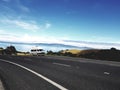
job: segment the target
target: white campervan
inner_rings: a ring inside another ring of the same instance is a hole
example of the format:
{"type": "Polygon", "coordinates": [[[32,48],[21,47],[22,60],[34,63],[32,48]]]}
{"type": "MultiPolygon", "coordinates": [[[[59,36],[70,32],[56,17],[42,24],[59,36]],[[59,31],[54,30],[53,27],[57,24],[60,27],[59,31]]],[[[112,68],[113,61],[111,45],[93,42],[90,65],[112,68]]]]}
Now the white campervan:
{"type": "Polygon", "coordinates": [[[32,50],[31,48],[31,55],[40,56],[44,56],[45,54],[44,50],[42,49],[37,48],[33,48],[32,50]]]}

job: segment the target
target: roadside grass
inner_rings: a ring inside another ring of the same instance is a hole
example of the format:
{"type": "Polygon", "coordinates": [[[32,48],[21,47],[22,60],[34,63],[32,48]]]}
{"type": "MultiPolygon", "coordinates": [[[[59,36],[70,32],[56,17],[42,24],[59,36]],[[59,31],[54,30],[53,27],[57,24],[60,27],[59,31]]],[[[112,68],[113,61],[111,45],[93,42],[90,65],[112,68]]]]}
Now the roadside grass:
{"type": "Polygon", "coordinates": [[[31,54],[29,53],[17,53],[17,56],[31,56],[31,54]]]}
{"type": "Polygon", "coordinates": [[[75,49],[71,49],[69,50],[64,50],[63,53],[69,52],[73,54],[77,54],[81,52],[82,50],[75,49]]]}

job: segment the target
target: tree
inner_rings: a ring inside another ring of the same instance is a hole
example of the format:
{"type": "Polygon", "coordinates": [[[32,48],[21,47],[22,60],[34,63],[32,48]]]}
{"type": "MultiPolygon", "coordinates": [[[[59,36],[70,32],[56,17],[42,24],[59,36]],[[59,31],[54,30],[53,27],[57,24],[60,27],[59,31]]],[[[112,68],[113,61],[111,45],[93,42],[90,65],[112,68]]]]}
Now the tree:
{"type": "Polygon", "coordinates": [[[17,51],[15,47],[13,46],[8,46],[7,48],[6,46],[5,53],[10,55],[18,53],[17,52],[17,51]]]}
{"type": "Polygon", "coordinates": [[[117,49],[113,47],[112,46],[111,51],[116,51],[117,49]]]}
{"type": "Polygon", "coordinates": [[[53,55],[53,51],[49,50],[51,51],[47,51],[47,55],[53,55]]]}
{"type": "Polygon", "coordinates": [[[4,49],[2,47],[1,46],[0,49],[0,54],[4,55],[3,54],[4,49]]]}

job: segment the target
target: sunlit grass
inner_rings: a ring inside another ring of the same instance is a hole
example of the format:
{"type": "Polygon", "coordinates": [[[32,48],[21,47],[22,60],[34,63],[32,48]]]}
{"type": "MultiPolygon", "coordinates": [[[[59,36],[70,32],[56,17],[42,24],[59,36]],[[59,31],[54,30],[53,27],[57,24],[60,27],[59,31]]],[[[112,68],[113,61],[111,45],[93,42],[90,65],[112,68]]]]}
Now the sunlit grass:
{"type": "Polygon", "coordinates": [[[18,56],[31,56],[31,54],[29,53],[17,53],[18,56]]]}
{"type": "Polygon", "coordinates": [[[71,50],[64,50],[63,53],[68,52],[72,53],[73,54],[77,54],[81,52],[81,50],[73,49],[69,49],[71,50]]]}

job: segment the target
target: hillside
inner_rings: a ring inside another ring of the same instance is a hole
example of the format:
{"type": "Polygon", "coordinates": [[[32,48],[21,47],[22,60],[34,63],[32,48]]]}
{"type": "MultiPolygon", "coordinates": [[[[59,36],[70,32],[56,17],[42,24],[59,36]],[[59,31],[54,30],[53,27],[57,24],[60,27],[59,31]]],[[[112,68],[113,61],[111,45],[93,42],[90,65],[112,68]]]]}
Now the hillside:
{"type": "Polygon", "coordinates": [[[73,54],[77,54],[81,52],[81,50],[75,49],[66,49],[68,50],[63,50],[62,53],[68,53],[68,52],[73,54]]]}
{"type": "Polygon", "coordinates": [[[78,55],[80,57],[94,59],[104,60],[113,61],[120,61],[120,50],[116,50],[115,48],[112,48],[110,49],[96,50],[85,50],[81,51],[78,55]]]}
{"type": "Polygon", "coordinates": [[[116,61],[120,61],[120,50],[114,49],[116,48],[112,48],[110,49],[96,49],[82,50],[77,50],[73,49],[71,50],[65,50],[63,51],[63,55],[70,56],[79,57],[83,58],[96,59],[101,60],[116,61]]]}

